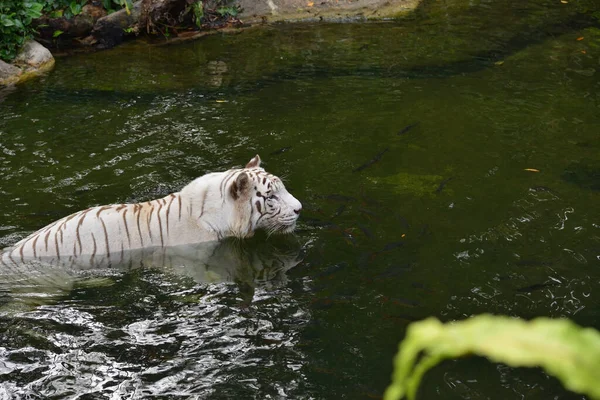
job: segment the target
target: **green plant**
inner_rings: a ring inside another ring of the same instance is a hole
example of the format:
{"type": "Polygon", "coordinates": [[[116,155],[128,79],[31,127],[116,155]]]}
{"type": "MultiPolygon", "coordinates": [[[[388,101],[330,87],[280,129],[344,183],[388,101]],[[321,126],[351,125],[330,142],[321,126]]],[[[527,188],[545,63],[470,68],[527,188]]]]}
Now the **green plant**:
{"type": "Polygon", "coordinates": [[[236,17],[239,13],[239,8],[235,6],[231,6],[229,7],[221,7],[216,10],[218,14],[224,17],[230,16],[232,17],[236,17]]]}
{"type": "Polygon", "coordinates": [[[18,50],[25,42],[33,36],[34,31],[30,24],[32,20],[41,16],[43,4],[34,1],[24,0],[25,1],[5,2],[0,2],[0,59],[7,61],[11,61],[16,57],[18,50]]]}
{"type": "Polygon", "coordinates": [[[201,0],[197,0],[199,1],[194,2],[191,7],[192,7],[194,19],[195,24],[200,28],[202,27],[202,19],[204,16],[204,11],[203,4],[201,0]]]}
{"type": "Polygon", "coordinates": [[[121,7],[126,9],[127,14],[130,14],[133,7],[133,3],[132,0],[113,0],[113,2],[121,7]]]}
{"type": "Polygon", "coordinates": [[[472,354],[484,356],[495,362],[502,362],[514,367],[529,367],[540,366],[549,374],[559,379],[568,390],[588,395],[591,398],[600,400],[600,333],[593,329],[580,327],[567,319],[555,320],[547,318],[538,318],[528,322],[520,319],[500,316],[480,315],[464,321],[444,324],[434,318],[428,319],[411,324],[395,358],[392,382],[385,393],[384,400],[396,400],[406,396],[411,399],[415,399],[419,383],[426,372],[445,359],[454,358],[472,354]]]}
{"type": "Polygon", "coordinates": [[[87,2],[87,0],[39,0],[43,5],[43,9],[50,17],[57,18],[63,17],[68,19],[81,13],[83,7],[87,2]]]}

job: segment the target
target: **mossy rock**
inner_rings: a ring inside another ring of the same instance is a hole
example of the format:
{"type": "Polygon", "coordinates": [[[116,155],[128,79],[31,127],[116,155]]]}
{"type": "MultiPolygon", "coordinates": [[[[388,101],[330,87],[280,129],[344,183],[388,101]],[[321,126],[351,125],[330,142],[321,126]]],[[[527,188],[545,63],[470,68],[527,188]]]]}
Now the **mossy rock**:
{"type": "MultiPolygon", "coordinates": [[[[370,181],[376,184],[382,184],[389,185],[395,192],[403,194],[409,194],[418,197],[431,197],[441,192],[440,185],[448,178],[438,175],[425,175],[402,172],[397,174],[380,178],[370,178],[370,181]]],[[[443,188],[443,193],[452,193],[451,189],[443,188]]]]}

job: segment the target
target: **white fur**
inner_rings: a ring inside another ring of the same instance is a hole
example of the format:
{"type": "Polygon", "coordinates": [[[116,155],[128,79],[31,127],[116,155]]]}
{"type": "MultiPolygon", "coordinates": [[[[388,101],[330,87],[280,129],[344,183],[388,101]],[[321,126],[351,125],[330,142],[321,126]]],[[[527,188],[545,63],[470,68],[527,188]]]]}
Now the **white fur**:
{"type": "Polygon", "coordinates": [[[89,265],[123,261],[125,251],[146,248],[164,247],[212,241],[228,237],[246,238],[252,236],[257,229],[264,229],[270,232],[293,232],[302,204],[288,192],[279,178],[265,172],[260,166],[260,158],[256,155],[245,168],[207,174],[194,180],[178,192],[156,200],[135,204],[121,204],[94,207],[68,216],[49,225],[19,242],[2,255],[1,260],[5,263],[37,259],[69,261],[79,264],[83,258],[89,265]]]}

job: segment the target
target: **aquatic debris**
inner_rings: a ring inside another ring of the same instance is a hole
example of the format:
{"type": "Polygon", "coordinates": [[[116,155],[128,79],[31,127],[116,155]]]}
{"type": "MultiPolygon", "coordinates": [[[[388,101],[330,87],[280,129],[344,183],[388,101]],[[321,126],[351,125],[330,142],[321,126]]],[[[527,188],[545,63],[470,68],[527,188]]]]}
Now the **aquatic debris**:
{"type": "Polygon", "coordinates": [[[524,171],[533,172],[540,172],[540,170],[532,168],[525,168],[524,171]]]}
{"type": "Polygon", "coordinates": [[[399,131],[397,135],[399,136],[404,134],[406,133],[415,127],[419,125],[419,122],[418,122],[408,125],[399,131]]]}
{"type": "Polygon", "coordinates": [[[435,191],[437,194],[441,193],[444,188],[449,181],[453,179],[454,178],[451,177],[444,179],[439,185],[435,191]]]}
{"type": "Polygon", "coordinates": [[[288,146],[277,149],[269,154],[269,155],[273,155],[272,156],[281,154],[285,152],[286,152],[292,148],[292,146],[288,146]]]}
{"type": "Polygon", "coordinates": [[[580,41],[584,40],[584,37],[579,37],[575,40],[580,41]]]}
{"type": "Polygon", "coordinates": [[[500,66],[504,64],[504,61],[498,61],[494,63],[495,65],[500,66]]]}
{"type": "Polygon", "coordinates": [[[363,170],[379,161],[386,152],[389,151],[389,147],[387,148],[377,154],[370,160],[358,167],[353,170],[352,172],[358,172],[363,170]]]}

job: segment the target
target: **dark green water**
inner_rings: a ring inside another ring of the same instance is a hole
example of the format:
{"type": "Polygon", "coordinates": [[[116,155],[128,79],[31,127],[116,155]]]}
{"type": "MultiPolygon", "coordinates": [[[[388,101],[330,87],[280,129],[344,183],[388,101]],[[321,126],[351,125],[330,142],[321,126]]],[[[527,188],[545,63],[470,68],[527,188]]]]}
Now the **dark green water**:
{"type": "MultiPolygon", "coordinates": [[[[537,316],[565,317],[600,330],[600,140],[600,29],[588,10],[598,4],[508,0],[425,2],[412,17],[395,23],[264,27],[228,36],[219,34],[191,43],[156,48],[137,43],[101,53],[60,59],[51,74],[0,94],[0,244],[4,247],[57,218],[92,205],[151,199],[179,189],[198,175],[242,164],[259,152],[268,171],[284,177],[290,191],[304,203],[298,234],[291,238],[257,238],[245,244],[239,265],[213,260],[210,271],[138,270],[82,278],[53,272],[42,281],[7,282],[0,321],[0,398],[189,398],[279,398],[350,399],[379,398],[389,382],[391,360],[409,322],[433,315],[447,321],[487,312],[530,318],[537,316]],[[289,270],[281,267],[283,253],[303,260],[289,270]]],[[[538,369],[515,369],[472,358],[445,363],[426,375],[420,394],[425,399],[580,399],[538,369]]]]}

